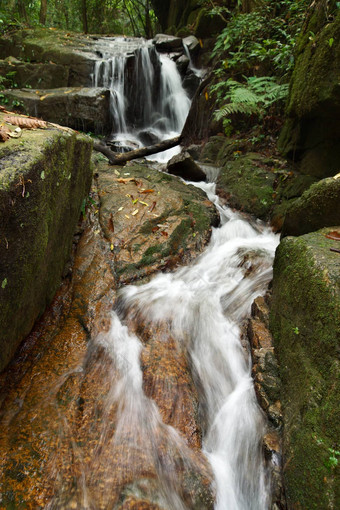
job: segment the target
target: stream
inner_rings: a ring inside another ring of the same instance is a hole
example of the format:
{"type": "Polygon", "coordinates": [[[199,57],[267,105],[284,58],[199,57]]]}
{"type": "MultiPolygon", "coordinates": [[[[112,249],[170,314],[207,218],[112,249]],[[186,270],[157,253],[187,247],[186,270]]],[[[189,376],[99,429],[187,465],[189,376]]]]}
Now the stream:
{"type": "MultiPolygon", "coordinates": [[[[189,183],[202,189],[220,213],[220,227],[212,229],[211,241],[203,253],[189,266],[158,274],[142,285],[129,285],[118,290],[113,309],[105,319],[106,327],[90,338],[85,353],[66,371],[63,367],[51,388],[42,385],[30,408],[25,408],[26,388],[24,396],[18,392],[12,409],[4,415],[7,428],[32,426],[35,444],[47,450],[46,443],[54,453],[43,467],[53,487],[41,488],[41,500],[30,508],[99,510],[106,509],[195,510],[213,508],[217,510],[267,510],[271,505],[270,476],[263,459],[262,440],[267,427],[265,418],[257,403],[252,377],[249,350],[243,340],[242,329],[255,297],[265,294],[272,277],[272,265],[279,238],[262,222],[251,220],[221,204],[215,192],[216,172],[209,170],[209,182],[189,183]],[[75,408],[73,415],[63,411],[66,406],[75,408]],[[51,420],[46,417],[50,409],[54,409],[51,420]]],[[[133,45],[126,50],[124,40],[116,38],[96,62],[92,78],[94,86],[108,87],[111,91],[112,141],[118,145],[130,147],[139,146],[150,140],[161,140],[178,135],[183,127],[190,105],[174,62],[164,54],[159,56],[150,44],[145,42],[137,50],[133,45]],[[136,85],[132,87],[128,77],[133,75],[136,85]],[[131,54],[135,55],[135,65],[131,67],[131,54]]],[[[30,457],[37,458],[36,447],[31,446],[21,459],[12,463],[25,474],[30,457]]],[[[151,158],[161,163],[167,161],[177,150],[172,150],[151,158]]],[[[68,353],[61,351],[58,357],[61,368],[68,353]]]]}

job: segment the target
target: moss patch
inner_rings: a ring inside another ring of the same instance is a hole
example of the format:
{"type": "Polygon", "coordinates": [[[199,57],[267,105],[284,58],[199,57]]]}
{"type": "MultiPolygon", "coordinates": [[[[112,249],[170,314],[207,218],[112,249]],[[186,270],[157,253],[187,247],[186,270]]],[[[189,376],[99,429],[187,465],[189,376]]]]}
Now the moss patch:
{"type": "Polygon", "coordinates": [[[0,146],[0,254],[2,263],[0,270],[1,294],[0,327],[1,331],[0,370],[9,360],[19,343],[30,330],[34,322],[54,296],[71,249],[74,231],[80,212],[81,204],[89,189],[91,180],[90,157],[92,142],[86,137],[74,134],[70,135],[56,129],[31,131],[23,130],[22,138],[10,140],[0,146]]]}
{"type": "Polygon", "coordinates": [[[338,353],[340,337],[340,254],[330,251],[331,247],[337,247],[338,242],[324,237],[332,228],[319,231],[296,238],[285,238],[279,247],[275,258],[271,322],[271,327],[275,341],[275,348],[279,359],[282,384],[282,399],[284,418],[284,443],[286,491],[290,507],[314,509],[339,507],[339,470],[329,466],[330,448],[338,449],[337,441],[340,436],[339,419],[340,415],[338,397],[340,386],[338,353]]]}

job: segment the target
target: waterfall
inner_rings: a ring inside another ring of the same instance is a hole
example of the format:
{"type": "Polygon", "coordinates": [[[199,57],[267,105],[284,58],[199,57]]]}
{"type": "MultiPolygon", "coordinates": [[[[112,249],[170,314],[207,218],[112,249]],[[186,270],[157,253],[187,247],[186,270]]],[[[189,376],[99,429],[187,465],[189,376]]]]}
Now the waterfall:
{"type": "MultiPolygon", "coordinates": [[[[93,87],[104,87],[110,89],[110,109],[112,121],[112,139],[123,145],[128,145],[134,144],[138,147],[148,145],[179,135],[185,122],[190,106],[190,100],[182,86],[181,79],[175,64],[168,56],[158,54],[154,46],[147,41],[139,40],[139,45],[131,50],[131,46],[122,38],[117,38],[114,44],[109,47],[101,59],[95,62],[93,76],[93,87]]],[[[168,150],[165,157],[169,156],[168,150]]]]}
{"type": "MultiPolygon", "coordinates": [[[[262,459],[261,442],[265,429],[265,423],[257,403],[250,371],[251,367],[240,343],[240,328],[244,319],[249,315],[251,304],[257,296],[264,293],[272,276],[271,266],[278,241],[276,236],[267,228],[249,225],[238,213],[233,213],[230,209],[219,207],[222,214],[223,225],[214,231],[208,248],[192,267],[180,269],[173,274],[161,274],[142,287],[130,286],[121,291],[121,306],[125,311],[131,309],[143,320],[151,320],[155,323],[166,322],[170,325],[171,333],[179,343],[185,339],[185,349],[192,364],[195,382],[200,389],[200,404],[204,412],[205,432],[203,440],[203,450],[213,469],[217,486],[216,510],[264,510],[268,508],[270,496],[267,477],[262,459]]],[[[211,198],[216,201],[212,191],[214,184],[204,184],[204,188],[209,192],[211,198]]]]}

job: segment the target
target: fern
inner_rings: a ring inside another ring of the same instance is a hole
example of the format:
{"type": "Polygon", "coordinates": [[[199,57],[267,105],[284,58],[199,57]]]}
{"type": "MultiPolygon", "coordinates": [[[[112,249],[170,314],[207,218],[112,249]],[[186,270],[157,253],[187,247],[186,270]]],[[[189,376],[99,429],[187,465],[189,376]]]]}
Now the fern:
{"type": "Polygon", "coordinates": [[[243,83],[230,79],[216,87],[215,90],[221,89],[225,90],[223,102],[227,102],[222,107],[215,112],[215,118],[218,120],[236,114],[252,115],[255,114],[261,117],[271,105],[286,98],[288,93],[288,84],[281,85],[277,83],[273,77],[250,77],[245,79],[247,82],[243,83]]]}

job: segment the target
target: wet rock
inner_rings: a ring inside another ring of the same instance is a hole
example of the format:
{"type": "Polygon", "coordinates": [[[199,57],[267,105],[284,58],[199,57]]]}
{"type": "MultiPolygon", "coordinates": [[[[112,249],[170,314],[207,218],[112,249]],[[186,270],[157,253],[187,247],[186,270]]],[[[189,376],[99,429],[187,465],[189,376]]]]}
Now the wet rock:
{"type": "Polygon", "coordinates": [[[283,486],[282,455],[282,415],[280,397],[281,381],[280,381],[278,364],[275,353],[273,338],[269,330],[269,307],[266,298],[259,296],[254,301],[252,305],[252,317],[248,322],[248,329],[247,334],[251,347],[251,355],[253,364],[252,373],[254,381],[255,390],[259,404],[267,416],[269,425],[268,432],[263,439],[263,447],[264,453],[272,479],[271,485],[272,491],[271,509],[286,508],[286,504],[283,486]]]}
{"type": "Polygon", "coordinates": [[[64,268],[70,254],[75,227],[80,215],[81,205],[89,190],[92,174],[90,166],[91,140],[86,137],[54,129],[32,131],[23,130],[20,139],[11,139],[0,146],[0,239],[1,247],[0,292],[2,305],[0,310],[1,340],[0,369],[6,365],[20,342],[30,331],[37,317],[42,314],[46,306],[52,299],[59,285],[64,268]]]}
{"type": "Polygon", "coordinates": [[[183,40],[183,44],[187,47],[189,52],[191,56],[194,56],[197,52],[199,50],[200,46],[199,40],[193,35],[192,35],[185,37],[183,40]]]}
{"type": "Polygon", "coordinates": [[[167,164],[167,171],[172,174],[185,178],[186,180],[197,181],[197,182],[206,180],[206,175],[197,163],[193,159],[188,152],[183,152],[178,155],[174,156],[167,164]]]}
{"type": "Polygon", "coordinates": [[[220,196],[224,197],[230,206],[252,214],[261,219],[269,219],[274,202],[273,196],[274,190],[275,174],[271,169],[275,169],[270,160],[256,153],[250,153],[243,155],[236,153],[233,160],[227,161],[221,170],[217,183],[217,192],[220,196]]]}
{"type": "Polygon", "coordinates": [[[290,87],[290,92],[287,107],[287,118],[279,140],[279,147],[282,152],[297,163],[301,173],[321,178],[332,176],[339,172],[340,144],[339,117],[340,113],[340,94],[338,80],[340,69],[340,14],[334,2],[330,5],[325,13],[323,1],[317,1],[307,18],[306,25],[301,33],[297,44],[296,61],[290,87]]]}
{"type": "Polygon", "coordinates": [[[45,89],[67,87],[69,79],[69,72],[68,68],[62,65],[51,62],[41,63],[36,63],[22,62],[16,59],[7,59],[0,62],[0,70],[1,74],[5,79],[2,85],[6,88],[11,88],[15,85],[16,88],[34,88],[45,89]]]}
{"type": "Polygon", "coordinates": [[[97,183],[101,202],[100,221],[104,233],[110,244],[115,259],[117,278],[120,285],[152,274],[159,269],[168,270],[189,260],[202,250],[210,238],[211,228],[218,220],[215,208],[211,202],[207,201],[204,194],[196,188],[186,185],[174,177],[154,170],[149,167],[133,163],[115,172],[109,165],[98,161],[96,165],[98,173],[97,183]]]}
{"type": "Polygon", "coordinates": [[[177,37],[165,34],[158,34],[153,38],[153,43],[158,51],[161,52],[172,52],[180,50],[183,50],[183,45],[181,37],[177,37]]]}
{"type": "Polygon", "coordinates": [[[292,507],[316,509],[339,505],[339,494],[336,489],[339,485],[339,473],[329,463],[330,453],[339,436],[339,364],[338,360],[340,333],[340,254],[330,250],[338,248],[338,241],[325,237],[330,231],[339,230],[339,226],[306,234],[297,238],[285,237],[277,249],[274,266],[273,295],[271,309],[271,328],[275,341],[275,349],[278,355],[282,385],[281,393],[284,422],[284,464],[285,481],[288,503],[292,507]]]}
{"type": "Polygon", "coordinates": [[[203,140],[215,135],[223,130],[222,121],[217,122],[214,118],[214,113],[216,109],[216,104],[214,98],[210,96],[209,91],[210,87],[213,82],[213,75],[211,74],[203,80],[197,89],[191,105],[189,113],[182,131],[185,145],[188,145],[194,143],[199,143],[203,140]]]}
{"type": "MultiPolygon", "coordinates": [[[[19,30],[0,38],[0,57],[5,58],[9,56],[13,56],[24,62],[33,64],[50,63],[60,65],[64,67],[68,75],[68,83],[62,86],[83,86],[88,87],[92,85],[91,74],[93,70],[95,57],[94,40],[81,34],[71,33],[64,31],[52,30],[40,28],[38,29],[31,29],[19,30]]],[[[56,76],[56,81],[60,81],[60,77],[56,76]]],[[[52,88],[56,87],[53,83],[52,88]]]]}
{"type": "Polygon", "coordinates": [[[289,235],[297,236],[318,230],[321,228],[336,225],[340,220],[340,173],[338,178],[330,178],[324,179],[314,184],[289,206],[286,213],[282,229],[282,237],[289,235]]]}
{"type": "Polygon", "coordinates": [[[176,66],[181,76],[184,76],[188,68],[190,62],[189,58],[185,55],[181,55],[176,61],[176,66]]]}
{"type": "Polygon", "coordinates": [[[37,116],[45,120],[71,127],[71,128],[87,132],[88,131],[102,134],[109,131],[111,127],[109,108],[109,100],[110,95],[109,90],[97,88],[57,88],[48,90],[16,89],[3,91],[3,95],[9,100],[9,106],[13,105],[18,110],[18,106],[26,113],[32,116],[37,116]]]}
{"type": "Polygon", "coordinates": [[[192,70],[188,70],[188,71],[185,76],[182,83],[183,87],[186,91],[190,98],[193,98],[200,84],[200,79],[192,70]]]}

